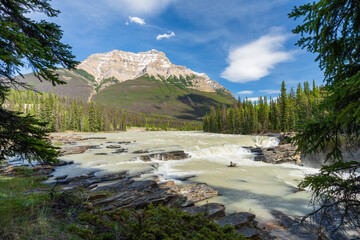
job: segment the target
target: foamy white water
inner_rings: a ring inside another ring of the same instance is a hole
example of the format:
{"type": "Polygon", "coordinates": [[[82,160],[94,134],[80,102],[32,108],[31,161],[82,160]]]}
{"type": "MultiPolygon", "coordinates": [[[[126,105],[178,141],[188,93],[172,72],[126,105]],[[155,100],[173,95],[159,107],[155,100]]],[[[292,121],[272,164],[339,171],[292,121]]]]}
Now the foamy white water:
{"type": "Polygon", "coordinates": [[[308,207],[309,199],[309,193],[305,191],[293,193],[297,185],[307,174],[317,173],[318,169],[302,167],[291,164],[274,165],[254,161],[254,155],[242,146],[257,146],[270,147],[278,144],[278,140],[272,137],[260,136],[213,134],[199,132],[123,132],[119,133],[77,134],[83,136],[106,137],[106,140],[89,140],[77,143],[80,145],[94,144],[99,145],[100,149],[90,149],[82,154],[64,156],[63,159],[74,160],[76,164],[58,168],[54,176],[66,175],[73,176],[86,172],[98,171],[96,174],[105,174],[109,172],[116,172],[122,170],[129,170],[131,174],[146,172],[141,178],[150,178],[155,175],[159,176],[160,181],[174,180],[180,184],[184,178],[195,175],[186,182],[205,182],[219,191],[223,195],[207,201],[212,202],[217,202],[225,204],[228,212],[252,211],[260,218],[266,219],[270,218],[270,209],[277,209],[291,215],[302,215],[310,211],[308,207]],[[191,155],[189,159],[164,161],[154,160],[150,162],[144,162],[138,159],[139,154],[132,154],[133,151],[147,149],[151,152],[158,152],[176,150],[182,150],[191,155]],[[123,147],[128,148],[128,153],[113,154],[114,150],[106,148],[108,141],[137,141],[123,147]],[[231,162],[235,162],[238,166],[234,168],[226,167],[231,162]],[[95,153],[108,153],[108,155],[95,155],[95,153]]]}

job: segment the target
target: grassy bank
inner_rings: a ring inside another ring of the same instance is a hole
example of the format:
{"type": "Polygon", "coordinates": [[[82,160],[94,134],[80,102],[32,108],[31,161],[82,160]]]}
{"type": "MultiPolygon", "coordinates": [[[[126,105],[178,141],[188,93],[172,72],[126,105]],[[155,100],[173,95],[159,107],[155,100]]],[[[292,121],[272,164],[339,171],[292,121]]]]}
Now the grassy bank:
{"type": "Polygon", "coordinates": [[[21,175],[13,177],[0,176],[0,239],[8,240],[25,239],[79,239],[76,235],[64,230],[66,229],[66,221],[62,222],[59,221],[54,211],[52,211],[53,197],[51,197],[50,190],[47,186],[40,182],[46,179],[43,177],[34,177],[21,175]]]}

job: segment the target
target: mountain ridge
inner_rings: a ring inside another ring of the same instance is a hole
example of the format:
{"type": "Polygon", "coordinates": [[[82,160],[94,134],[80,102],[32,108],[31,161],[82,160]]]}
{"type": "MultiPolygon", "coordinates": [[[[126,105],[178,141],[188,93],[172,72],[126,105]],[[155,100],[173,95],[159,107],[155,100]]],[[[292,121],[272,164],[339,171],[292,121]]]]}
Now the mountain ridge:
{"type": "MultiPolygon", "coordinates": [[[[215,92],[219,90],[232,94],[228,90],[216,81],[211,79],[204,73],[199,73],[187,68],[184,66],[179,66],[174,64],[166,57],[165,53],[152,49],[151,51],[135,53],[115,50],[105,53],[99,53],[93,54],[79,64],[76,68],[81,69],[94,76],[95,84],[100,85],[104,79],[114,78],[120,82],[132,80],[136,79],[146,74],[159,80],[163,78],[167,79],[171,77],[189,79],[190,77],[191,85],[187,87],[206,92],[215,92]]],[[[111,85],[113,83],[109,83],[103,86],[104,87],[111,85]]]]}

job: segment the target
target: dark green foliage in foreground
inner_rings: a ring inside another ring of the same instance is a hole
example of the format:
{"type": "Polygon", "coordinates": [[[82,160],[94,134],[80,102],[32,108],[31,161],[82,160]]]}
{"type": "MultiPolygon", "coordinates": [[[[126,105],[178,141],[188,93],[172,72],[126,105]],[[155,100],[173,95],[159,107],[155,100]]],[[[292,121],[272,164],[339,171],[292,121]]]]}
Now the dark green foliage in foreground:
{"type": "Polygon", "coordinates": [[[52,146],[51,142],[46,137],[47,132],[45,123],[40,122],[32,116],[29,115],[21,117],[19,112],[8,111],[0,108],[0,116],[8,120],[0,122],[0,162],[6,159],[7,157],[18,156],[23,159],[29,161],[33,161],[35,160],[41,163],[47,163],[56,162],[59,155],[58,149],[52,146]]]}
{"type": "Polygon", "coordinates": [[[245,238],[234,232],[234,227],[221,227],[202,215],[191,215],[178,209],[171,209],[160,206],[156,207],[148,206],[150,207],[139,212],[132,210],[119,210],[112,212],[99,212],[94,214],[86,212],[82,213],[78,218],[83,222],[83,226],[75,225],[69,226],[69,230],[77,234],[84,239],[124,239],[149,240],[172,239],[176,240],[189,239],[212,239],[216,240],[220,239],[229,240],[236,239],[240,240],[245,238]]]}
{"type": "Polygon", "coordinates": [[[18,112],[6,110],[3,105],[10,86],[16,88],[21,87],[28,88],[28,86],[14,77],[21,74],[20,68],[26,67],[30,68],[34,71],[37,78],[51,82],[53,85],[65,83],[58,78],[56,71],[58,65],[68,68],[74,68],[76,62],[69,46],[61,42],[62,32],[59,26],[53,23],[44,20],[38,21],[30,19],[28,14],[35,11],[43,13],[48,17],[56,17],[60,11],[52,9],[47,0],[23,0],[19,1],[9,0],[0,0],[0,161],[8,156],[18,155],[27,158],[30,160],[36,159],[42,162],[50,162],[55,160],[57,156],[56,150],[44,139],[46,135],[43,124],[30,116],[22,116],[18,112]]]}
{"type": "Polygon", "coordinates": [[[203,126],[204,132],[231,133],[246,134],[273,131],[271,132],[290,131],[294,131],[296,127],[304,122],[312,119],[319,114],[317,107],[319,103],[323,98],[326,92],[314,85],[311,91],[308,82],[304,82],[304,88],[299,84],[295,92],[292,88],[288,94],[286,90],[285,82],[282,82],[281,93],[278,99],[272,99],[268,102],[267,97],[260,97],[258,102],[253,102],[246,99],[242,101],[239,99],[237,103],[234,103],[232,107],[228,108],[224,106],[211,109],[210,114],[204,115],[203,126]]]}
{"type": "Polygon", "coordinates": [[[341,226],[345,230],[350,227],[360,233],[360,179],[358,175],[360,164],[358,160],[353,162],[344,162],[342,158],[342,151],[345,147],[349,151],[360,148],[360,32],[360,4],[358,0],[348,0],[340,1],[322,0],[315,3],[309,3],[295,8],[289,16],[295,19],[301,18],[304,22],[292,31],[303,36],[296,44],[317,55],[316,59],[319,63],[320,68],[324,71],[326,84],[325,89],[329,94],[320,105],[322,114],[304,124],[303,129],[296,137],[294,142],[299,145],[299,150],[306,154],[327,151],[327,158],[331,165],[323,167],[319,174],[307,177],[301,185],[311,188],[313,194],[312,201],[316,211],[306,217],[317,215],[328,216],[321,221],[328,221],[336,225],[335,231],[341,226]]]}
{"type": "Polygon", "coordinates": [[[6,105],[8,109],[21,112],[47,122],[46,129],[53,132],[61,132],[69,130],[72,131],[95,132],[102,131],[125,131],[127,127],[144,127],[148,130],[169,130],[173,129],[182,130],[202,130],[202,125],[200,122],[190,121],[185,121],[169,117],[163,116],[139,113],[127,111],[118,107],[112,106],[108,106],[92,102],[89,103],[78,99],[73,99],[64,97],[62,98],[54,94],[40,94],[30,91],[19,91],[11,90],[6,105]]]}
{"type": "MultiPolygon", "coordinates": [[[[9,86],[24,86],[24,84],[13,78],[21,73],[19,68],[24,67],[28,67],[33,69],[36,76],[42,80],[50,81],[53,85],[65,83],[59,79],[55,71],[58,69],[57,64],[67,68],[73,68],[77,62],[74,61],[74,57],[71,52],[71,47],[61,42],[62,32],[60,28],[57,24],[45,21],[46,20],[37,21],[30,19],[27,14],[34,11],[43,13],[48,17],[57,17],[59,11],[52,9],[47,0],[23,0],[19,1],[7,0],[0,0],[0,44],[1,48],[0,61],[0,76],[2,76],[0,83],[0,87],[9,86]]],[[[4,98],[4,92],[0,91],[0,97],[4,98]]]]}

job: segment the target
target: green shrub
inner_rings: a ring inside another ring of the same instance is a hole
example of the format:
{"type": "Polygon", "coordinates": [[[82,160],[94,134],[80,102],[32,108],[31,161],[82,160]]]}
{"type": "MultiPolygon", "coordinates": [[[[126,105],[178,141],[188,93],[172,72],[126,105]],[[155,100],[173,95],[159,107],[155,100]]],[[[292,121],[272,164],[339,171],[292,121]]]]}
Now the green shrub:
{"type": "Polygon", "coordinates": [[[244,239],[243,236],[236,233],[233,227],[221,227],[201,214],[193,215],[184,212],[179,209],[171,209],[163,206],[153,207],[151,204],[148,208],[140,211],[130,210],[117,210],[113,212],[84,213],[79,216],[79,220],[82,222],[83,226],[75,226],[73,225],[69,228],[72,232],[85,239],[134,239],[138,240],[179,239],[230,239],[244,239]],[[88,225],[91,228],[87,229],[88,225]]]}

